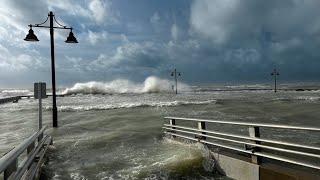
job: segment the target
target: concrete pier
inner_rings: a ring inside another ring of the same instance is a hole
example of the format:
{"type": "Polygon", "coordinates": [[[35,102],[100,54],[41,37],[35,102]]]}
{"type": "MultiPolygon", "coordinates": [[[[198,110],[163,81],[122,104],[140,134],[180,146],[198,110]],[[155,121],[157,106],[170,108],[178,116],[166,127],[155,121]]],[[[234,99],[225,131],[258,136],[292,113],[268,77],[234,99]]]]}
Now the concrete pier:
{"type": "Polygon", "coordinates": [[[4,98],[0,99],[0,104],[8,103],[11,102],[16,103],[23,97],[19,96],[14,96],[16,97],[12,97],[4,98]]]}
{"type": "Polygon", "coordinates": [[[261,137],[260,130],[264,128],[268,129],[272,128],[281,131],[305,131],[307,134],[320,132],[320,127],[300,126],[296,126],[281,124],[273,124],[249,122],[237,121],[230,121],[190,118],[173,117],[164,117],[171,122],[164,124],[165,134],[174,139],[189,140],[195,142],[201,143],[211,150],[211,156],[216,162],[216,170],[222,174],[233,179],[242,180],[316,180],[320,179],[320,147],[302,143],[294,142],[293,138],[291,142],[279,139],[269,139],[261,137]],[[208,124],[218,125],[220,124],[232,126],[233,128],[246,127],[248,130],[248,135],[234,133],[222,129],[212,130],[208,128],[208,124]],[[188,121],[193,123],[183,123],[180,121],[188,121]]]}
{"type": "MultiPolygon", "coordinates": [[[[22,95],[20,96],[16,96],[10,97],[0,98],[0,104],[8,103],[13,102],[11,103],[16,103],[23,98],[28,98],[28,99],[34,96],[32,95],[22,95]]],[[[60,94],[58,94],[57,97],[63,97],[66,95],[60,94]]],[[[48,94],[47,96],[52,96],[52,94],[48,94]]]]}
{"type": "Polygon", "coordinates": [[[276,162],[260,162],[259,165],[251,162],[251,158],[244,155],[237,154],[236,152],[232,152],[225,149],[220,149],[218,153],[214,149],[216,148],[208,148],[212,150],[211,154],[214,159],[216,163],[217,170],[222,174],[233,179],[240,180],[319,180],[320,176],[319,171],[315,170],[305,169],[298,166],[294,166],[289,164],[283,164],[276,162]]]}

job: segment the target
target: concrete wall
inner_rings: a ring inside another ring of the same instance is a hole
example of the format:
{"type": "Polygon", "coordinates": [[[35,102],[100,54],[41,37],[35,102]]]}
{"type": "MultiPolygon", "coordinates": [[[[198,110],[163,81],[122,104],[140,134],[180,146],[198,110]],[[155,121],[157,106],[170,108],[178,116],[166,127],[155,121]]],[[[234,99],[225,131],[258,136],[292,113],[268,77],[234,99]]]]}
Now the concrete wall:
{"type": "Polygon", "coordinates": [[[320,172],[314,172],[305,170],[301,170],[289,167],[278,165],[274,163],[270,164],[262,164],[260,167],[260,180],[320,180],[320,172]]]}
{"type": "Polygon", "coordinates": [[[250,162],[251,158],[239,155],[235,153],[225,152],[211,152],[211,153],[217,164],[217,168],[219,172],[233,179],[240,180],[300,180],[320,180],[320,171],[313,171],[309,169],[302,169],[297,166],[295,166],[288,164],[282,164],[276,161],[269,163],[263,163],[259,165],[250,162]]]}
{"type": "Polygon", "coordinates": [[[259,165],[254,164],[246,161],[237,157],[233,157],[230,155],[225,155],[217,153],[212,152],[212,154],[217,164],[218,168],[219,171],[228,177],[238,180],[259,180],[259,165]]]}

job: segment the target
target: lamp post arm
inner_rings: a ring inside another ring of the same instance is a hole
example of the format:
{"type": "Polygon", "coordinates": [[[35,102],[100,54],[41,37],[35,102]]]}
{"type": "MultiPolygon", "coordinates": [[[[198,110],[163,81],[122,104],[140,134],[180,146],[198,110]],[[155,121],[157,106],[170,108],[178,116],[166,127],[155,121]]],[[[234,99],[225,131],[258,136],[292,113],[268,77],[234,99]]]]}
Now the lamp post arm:
{"type": "MultiPolygon", "coordinates": [[[[36,27],[47,28],[51,28],[50,26],[39,25],[35,24],[36,25],[29,25],[29,27],[36,27]]],[[[53,26],[52,28],[56,29],[70,29],[70,30],[74,28],[70,27],[61,27],[53,26]]]]}

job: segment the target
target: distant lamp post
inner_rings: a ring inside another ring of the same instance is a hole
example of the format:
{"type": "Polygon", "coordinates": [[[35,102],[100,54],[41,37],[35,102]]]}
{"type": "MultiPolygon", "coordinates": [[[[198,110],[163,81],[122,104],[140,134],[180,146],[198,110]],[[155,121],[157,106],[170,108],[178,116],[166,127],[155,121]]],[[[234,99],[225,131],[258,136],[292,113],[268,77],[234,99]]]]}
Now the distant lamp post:
{"type": "Polygon", "coordinates": [[[72,27],[68,27],[60,24],[57,21],[54,14],[50,11],[47,18],[43,23],[37,24],[32,25],[32,24],[29,25],[30,29],[29,32],[24,40],[27,41],[35,42],[39,41],[37,37],[32,29],[32,27],[43,28],[49,28],[50,32],[51,53],[51,62],[52,82],[52,98],[53,102],[52,106],[53,118],[53,127],[58,127],[57,111],[56,100],[56,90],[55,71],[55,66],[54,47],[54,29],[69,29],[70,31],[69,35],[67,38],[66,43],[78,43],[77,39],[75,38],[73,33],[72,31],[72,27]],[[49,26],[43,25],[49,20],[49,26]],[[53,26],[54,21],[58,26],[53,26]]]}
{"type": "Polygon", "coordinates": [[[271,76],[274,76],[274,92],[277,92],[277,76],[279,76],[280,75],[276,68],[275,68],[271,74],[271,76]]]}
{"type": "Polygon", "coordinates": [[[175,81],[175,94],[179,93],[178,92],[178,85],[177,87],[178,76],[181,76],[181,74],[182,73],[178,72],[177,71],[175,68],[173,72],[171,72],[171,76],[174,77],[175,81]]]}

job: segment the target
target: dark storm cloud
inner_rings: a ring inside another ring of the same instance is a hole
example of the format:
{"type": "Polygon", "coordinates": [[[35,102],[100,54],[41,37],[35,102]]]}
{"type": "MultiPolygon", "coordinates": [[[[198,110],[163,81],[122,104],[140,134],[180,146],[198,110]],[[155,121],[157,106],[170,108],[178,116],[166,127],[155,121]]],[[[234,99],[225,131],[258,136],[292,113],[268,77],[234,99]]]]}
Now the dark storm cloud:
{"type": "Polygon", "coordinates": [[[68,32],[57,33],[56,42],[57,71],[60,84],[68,84],[78,81],[101,80],[111,80],[115,78],[124,78],[142,81],[148,75],[155,75],[167,78],[171,69],[176,68],[183,72],[184,81],[195,82],[209,82],[266,81],[270,79],[270,72],[275,66],[280,69],[282,81],[299,80],[319,80],[320,74],[318,70],[320,66],[320,17],[320,1],[312,0],[305,1],[299,0],[279,0],[261,1],[250,0],[244,1],[232,0],[161,1],[154,3],[142,0],[137,1],[131,6],[127,5],[133,2],[124,0],[118,1],[105,0],[81,1],[48,1],[37,2],[11,1],[1,3],[0,15],[3,20],[0,24],[0,51],[2,56],[0,60],[0,83],[5,84],[9,75],[18,79],[23,79],[33,83],[35,77],[45,77],[46,82],[50,78],[48,33],[41,31],[36,31],[40,40],[39,44],[29,44],[22,41],[27,30],[26,24],[40,22],[46,15],[48,10],[54,10],[62,22],[75,27],[76,35],[80,43],[75,46],[67,46],[63,41],[68,32]]]}
{"type": "Polygon", "coordinates": [[[274,65],[283,70],[283,75],[287,80],[291,80],[290,75],[298,79],[306,79],[310,78],[315,79],[320,75],[314,67],[320,67],[319,59],[320,55],[316,49],[319,47],[320,23],[320,11],[317,10],[320,5],[320,1],[296,1],[292,0],[276,1],[257,1],[217,0],[215,1],[194,1],[191,7],[191,15],[190,22],[192,31],[196,37],[202,38],[202,41],[211,41],[213,49],[219,49],[218,54],[212,56],[218,59],[217,77],[228,77],[228,74],[235,74],[232,78],[241,80],[252,79],[261,80],[264,78],[263,73],[267,74],[274,65]]]}

